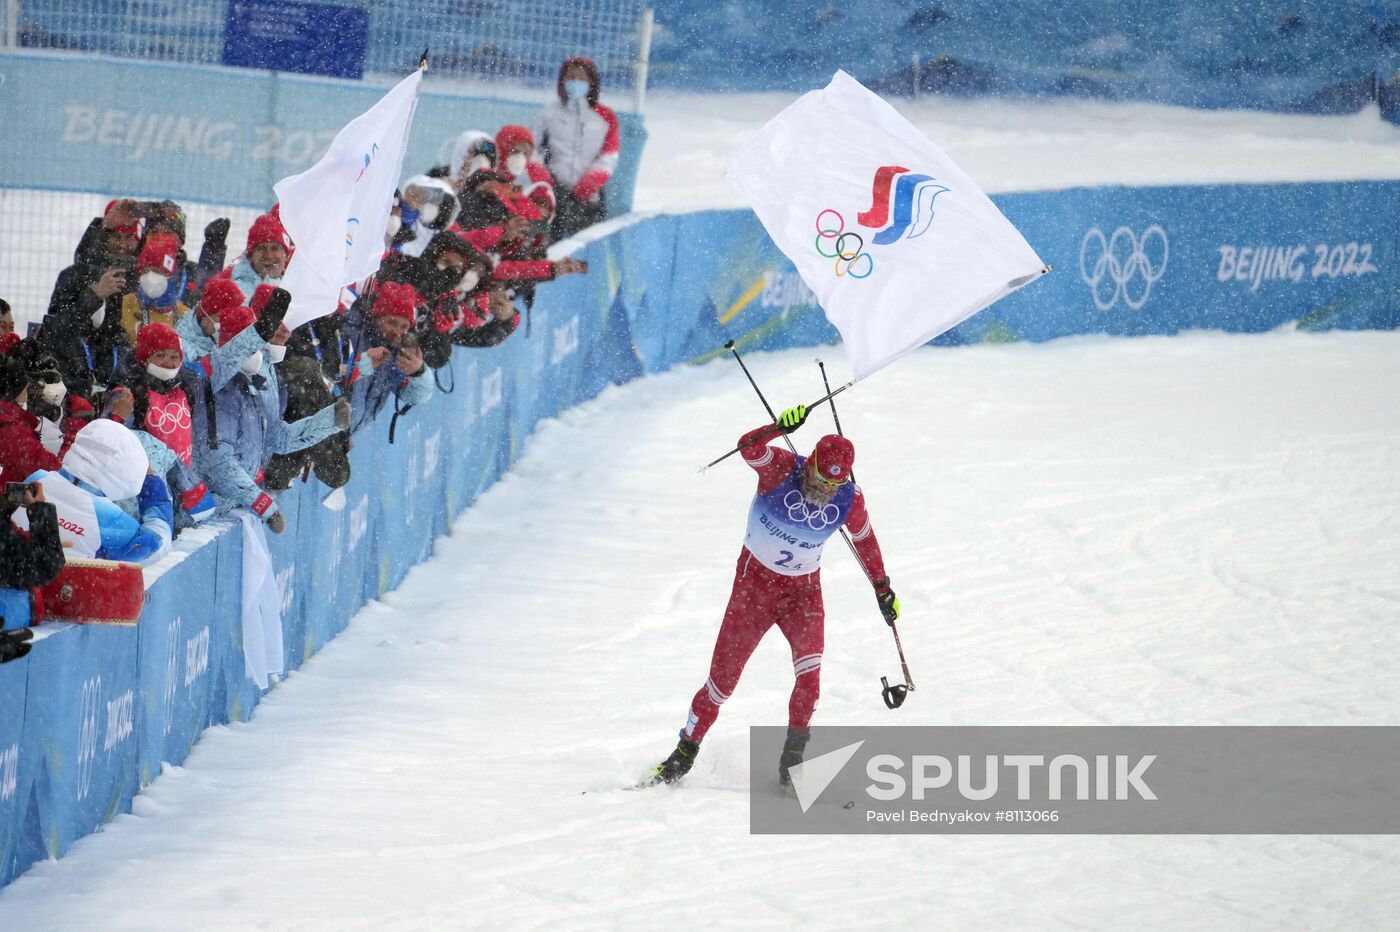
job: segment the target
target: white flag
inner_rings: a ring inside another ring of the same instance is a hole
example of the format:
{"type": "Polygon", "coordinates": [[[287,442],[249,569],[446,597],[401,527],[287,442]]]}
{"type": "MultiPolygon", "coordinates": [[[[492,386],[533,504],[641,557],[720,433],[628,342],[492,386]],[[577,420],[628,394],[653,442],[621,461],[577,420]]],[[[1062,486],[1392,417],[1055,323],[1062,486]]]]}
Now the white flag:
{"type": "Polygon", "coordinates": [[[825,89],[806,94],[766,124],[728,163],[727,178],[744,194],[776,245],[790,258],[841,335],[857,379],[864,378],[1048,271],[1033,249],[972,180],[942,151],[883,100],[840,70],[825,89]]]}
{"type": "Polygon", "coordinates": [[[366,112],[350,122],[336,136],[325,155],[307,171],[281,180],[273,187],[280,204],[280,218],[296,248],[281,282],[293,299],[285,321],[290,328],[335,311],[342,288],[376,273],[385,248],[384,236],[419,95],[423,71],[415,70],[366,112]]]}

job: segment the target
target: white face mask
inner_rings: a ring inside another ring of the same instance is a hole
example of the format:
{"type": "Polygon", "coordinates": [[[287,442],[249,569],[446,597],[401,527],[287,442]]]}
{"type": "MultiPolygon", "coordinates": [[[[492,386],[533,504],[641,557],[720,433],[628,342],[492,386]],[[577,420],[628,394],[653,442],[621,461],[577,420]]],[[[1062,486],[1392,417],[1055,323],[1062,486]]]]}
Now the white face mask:
{"type": "Polygon", "coordinates": [[[263,352],[260,350],[244,361],[241,366],[241,371],[248,375],[255,375],[261,370],[263,359],[263,352]]]}
{"type": "Polygon", "coordinates": [[[146,364],[146,371],[153,377],[162,381],[168,381],[175,378],[178,374],[179,368],[167,368],[158,366],[153,363],[146,364]]]}
{"type": "Polygon", "coordinates": [[[142,274],[139,280],[139,289],[149,298],[157,298],[164,294],[169,285],[169,278],[156,271],[149,271],[142,274]]]}
{"type": "Polygon", "coordinates": [[[419,219],[424,224],[430,224],[439,216],[439,209],[438,205],[432,202],[427,202],[419,209],[419,219]]]}
{"type": "Polygon", "coordinates": [[[50,405],[59,405],[63,400],[67,392],[66,386],[62,381],[53,383],[46,383],[43,388],[42,393],[44,401],[50,405]]]}
{"type": "Polygon", "coordinates": [[[90,320],[93,327],[100,327],[105,319],[105,307],[100,307],[90,316],[90,320]]]}
{"type": "Polygon", "coordinates": [[[273,364],[281,363],[285,358],[287,349],[285,345],[269,344],[266,348],[267,355],[273,364]]]}
{"type": "Polygon", "coordinates": [[[527,157],[522,153],[514,153],[507,158],[506,165],[508,171],[512,174],[517,176],[525,173],[527,165],[527,157]]]}
{"type": "Polygon", "coordinates": [[[478,285],[480,281],[480,273],[473,269],[466,272],[460,281],[457,291],[460,296],[464,296],[474,290],[478,285]]]}
{"type": "Polygon", "coordinates": [[[395,214],[390,216],[386,229],[386,235],[391,238],[397,235],[401,229],[402,225],[402,221],[399,215],[395,214]]]}

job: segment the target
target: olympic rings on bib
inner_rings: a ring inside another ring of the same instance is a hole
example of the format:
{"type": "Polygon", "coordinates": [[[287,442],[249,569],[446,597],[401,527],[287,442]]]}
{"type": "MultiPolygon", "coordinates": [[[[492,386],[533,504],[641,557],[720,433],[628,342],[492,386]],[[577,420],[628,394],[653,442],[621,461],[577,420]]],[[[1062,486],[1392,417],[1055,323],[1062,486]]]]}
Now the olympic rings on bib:
{"type": "Polygon", "coordinates": [[[816,218],[817,235],[814,242],[814,248],[821,257],[834,260],[834,274],[838,277],[849,276],[856,279],[866,279],[873,271],[873,260],[869,253],[864,251],[865,241],[859,233],[845,231],[844,218],[838,211],[829,208],[821,211],[816,218]],[[823,241],[830,241],[831,251],[823,247],[823,241]]]}

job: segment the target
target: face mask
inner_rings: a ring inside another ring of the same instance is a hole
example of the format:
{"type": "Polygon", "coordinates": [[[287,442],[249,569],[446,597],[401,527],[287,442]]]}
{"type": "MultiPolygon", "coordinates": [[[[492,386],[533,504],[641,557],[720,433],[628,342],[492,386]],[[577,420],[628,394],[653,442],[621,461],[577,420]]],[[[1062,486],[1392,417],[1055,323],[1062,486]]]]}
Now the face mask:
{"type": "Polygon", "coordinates": [[[429,201],[419,209],[419,220],[425,225],[430,224],[438,217],[439,211],[438,205],[429,201]]]}
{"type": "Polygon", "coordinates": [[[169,285],[169,278],[157,272],[149,271],[142,274],[139,280],[139,287],[143,294],[150,298],[157,298],[164,294],[169,285]]]}
{"type": "Polygon", "coordinates": [[[255,375],[259,372],[262,366],[263,358],[263,352],[260,350],[244,361],[241,366],[241,371],[250,376],[255,375]]]}
{"type": "Polygon", "coordinates": [[[588,96],[590,89],[590,81],[579,79],[566,80],[564,84],[566,96],[572,100],[582,99],[588,96]]]}
{"type": "Polygon", "coordinates": [[[105,307],[100,307],[90,316],[90,320],[93,327],[100,327],[105,319],[105,307]]]}
{"type": "Polygon", "coordinates": [[[466,272],[461,279],[457,289],[459,296],[464,296],[474,290],[480,282],[480,274],[474,269],[466,272]]]}
{"type": "Polygon", "coordinates": [[[402,218],[398,215],[391,215],[386,228],[386,235],[391,238],[398,234],[402,226],[402,218]]]}
{"type": "Polygon", "coordinates": [[[475,171],[492,167],[490,158],[483,155],[471,156],[465,163],[461,178],[468,178],[475,171]]]}
{"type": "Polygon", "coordinates": [[[515,153],[508,157],[506,164],[507,170],[513,175],[520,175],[525,173],[527,165],[527,157],[521,153],[515,153]]]}
{"type": "Polygon", "coordinates": [[[55,406],[60,404],[63,400],[67,392],[66,385],[61,382],[46,383],[43,388],[42,393],[43,399],[47,404],[55,406]]]}
{"type": "Polygon", "coordinates": [[[166,368],[158,366],[153,363],[148,363],[145,370],[154,378],[163,381],[168,381],[175,378],[178,374],[179,368],[166,368]]]}
{"type": "Polygon", "coordinates": [[[285,345],[281,345],[269,344],[266,348],[267,355],[273,364],[281,363],[285,358],[287,349],[285,345]]]}

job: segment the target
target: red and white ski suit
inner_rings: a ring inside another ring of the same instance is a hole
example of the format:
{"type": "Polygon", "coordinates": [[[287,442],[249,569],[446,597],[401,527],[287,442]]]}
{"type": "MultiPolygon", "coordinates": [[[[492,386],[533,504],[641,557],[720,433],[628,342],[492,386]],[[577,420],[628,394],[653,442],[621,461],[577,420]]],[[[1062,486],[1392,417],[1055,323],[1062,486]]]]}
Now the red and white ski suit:
{"type": "Polygon", "coordinates": [[[749,533],[739,556],[734,583],[711,659],[708,679],[693,697],[682,736],[699,743],[715,720],[723,703],[731,696],[746,663],[769,628],[776,625],[790,644],[795,680],[789,704],[789,727],[806,731],[819,697],[824,635],[824,611],[820,581],[821,544],[844,524],[871,579],[885,578],[882,557],[866,511],[862,492],[852,484],[839,507],[818,505],[793,498],[793,482],[800,491],[802,457],[761,441],[778,437],[779,430],[770,424],[747,433],[739,441],[745,461],[758,472],[758,489],[750,512],[749,533]],[[787,485],[783,508],[814,519],[801,540],[773,522],[765,507],[787,485]],[[820,515],[825,509],[836,519],[827,523],[820,515]]]}

